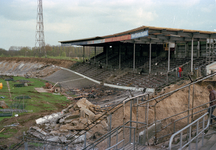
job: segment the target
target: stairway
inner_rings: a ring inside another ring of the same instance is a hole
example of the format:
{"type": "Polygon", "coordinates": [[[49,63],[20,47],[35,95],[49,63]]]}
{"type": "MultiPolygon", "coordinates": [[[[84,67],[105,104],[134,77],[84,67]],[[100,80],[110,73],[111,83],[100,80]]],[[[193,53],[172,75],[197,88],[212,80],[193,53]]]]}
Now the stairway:
{"type": "MultiPolygon", "coordinates": [[[[199,139],[197,147],[197,150],[216,150],[216,130],[215,128],[211,129],[213,128],[209,129],[207,133],[206,132],[206,136],[204,136],[203,147],[202,145],[202,141],[203,140],[199,139]]],[[[190,148],[190,150],[196,150],[196,141],[194,141],[194,143],[191,143],[190,148]]],[[[189,150],[189,146],[184,149],[182,150],[189,150]]]]}

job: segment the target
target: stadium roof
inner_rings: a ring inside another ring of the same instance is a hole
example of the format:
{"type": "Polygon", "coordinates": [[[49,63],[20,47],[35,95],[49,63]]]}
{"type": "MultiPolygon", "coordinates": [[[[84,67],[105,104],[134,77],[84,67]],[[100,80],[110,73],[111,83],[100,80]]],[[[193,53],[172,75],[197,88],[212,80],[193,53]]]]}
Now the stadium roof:
{"type": "Polygon", "coordinates": [[[171,42],[177,43],[181,43],[190,42],[193,37],[193,41],[206,41],[206,39],[213,38],[211,39],[216,39],[216,32],[207,31],[193,30],[184,29],[168,28],[160,27],[146,26],[142,26],[137,28],[123,32],[118,33],[110,35],[93,37],[91,38],[79,39],[75,40],[63,41],[58,41],[64,46],[71,45],[92,46],[101,46],[108,43],[115,43],[117,42],[128,43],[147,44],[151,43],[154,44],[161,44],[171,42]]]}

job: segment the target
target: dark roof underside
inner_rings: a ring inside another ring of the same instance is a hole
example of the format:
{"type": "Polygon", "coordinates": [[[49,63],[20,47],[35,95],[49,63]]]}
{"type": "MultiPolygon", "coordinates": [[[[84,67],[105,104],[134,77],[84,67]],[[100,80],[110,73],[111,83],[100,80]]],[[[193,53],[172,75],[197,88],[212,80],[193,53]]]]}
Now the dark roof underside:
{"type": "Polygon", "coordinates": [[[184,29],[168,28],[158,27],[146,26],[142,26],[137,28],[123,32],[105,36],[82,39],[77,40],[61,41],[59,42],[63,45],[72,45],[93,46],[101,46],[108,43],[114,43],[118,42],[129,43],[148,44],[150,43],[155,44],[161,44],[171,42],[178,43],[182,43],[189,42],[193,39],[195,41],[205,41],[209,38],[216,39],[216,32],[207,31],[193,30],[184,29]],[[141,34],[141,35],[146,33],[147,31],[147,35],[142,36],[138,36],[141,34]]]}

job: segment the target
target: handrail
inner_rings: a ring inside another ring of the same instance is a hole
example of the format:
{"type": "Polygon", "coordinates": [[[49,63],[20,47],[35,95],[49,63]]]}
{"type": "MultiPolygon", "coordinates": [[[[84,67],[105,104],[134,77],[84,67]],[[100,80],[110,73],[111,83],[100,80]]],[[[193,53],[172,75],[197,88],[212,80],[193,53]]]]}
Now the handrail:
{"type": "Polygon", "coordinates": [[[208,112],[206,113],[194,121],[183,128],[172,135],[169,141],[169,150],[173,149],[172,148],[172,146],[173,138],[178,134],[180,134],[180,148],[178,149],[181,149],[185,147],[189,144],[195,139],[209,127],[210,121],[210,117],[208,117],[208,122],[205,128],[204,127],[204,123],[205,115],[206,117],[209,113],[208,112]],[[190,134],[189,141],[187,143],[182,146],[182,137],[183,131],[189,128],[190,129],[190,133],[191,131],[192,124],[193,126],[196,122],[197,124],[196,129],[196,133],[197,133],[195,137],[191,139],[191,135],[190,134]],[[198,134],[199,120],[200,120],[203,119],[203,128],[198,134]]]}

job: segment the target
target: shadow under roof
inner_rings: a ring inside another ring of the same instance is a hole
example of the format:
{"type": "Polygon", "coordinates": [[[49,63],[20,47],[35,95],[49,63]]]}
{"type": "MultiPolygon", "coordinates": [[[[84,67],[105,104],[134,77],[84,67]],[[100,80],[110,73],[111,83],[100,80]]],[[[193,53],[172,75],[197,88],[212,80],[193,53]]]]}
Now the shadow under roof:
{"type": "Polygon", "coordinates": [[[194,30],[184,29],[170,28],[160,27],[146,26],[142,26],[137,28],[123,32],[118,33],[104,36],[98,36],[90,38],[81,39],[64,41],[58,41],[64,46],[71,45],[92,46],[102,46],[106,44],[113,44],[117,42],[128,43],[147,44],[151,43],[154,44],[161,44],[170,42],[177,43],[181,43],[190,42],[193,38],[193,41],[205,41],[208,39],[216,39],[216,32],[208,31],[194,30]]]}

